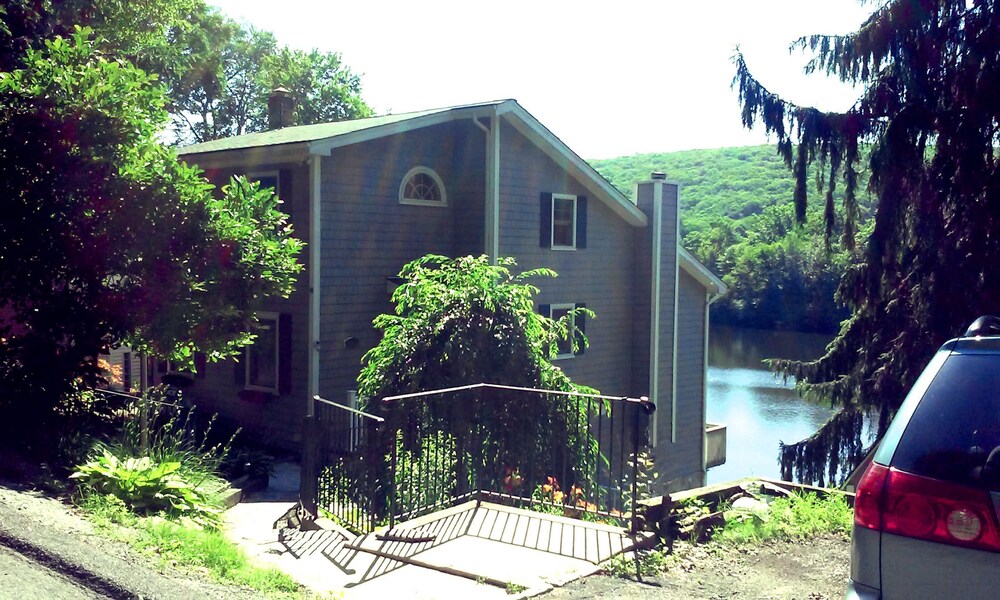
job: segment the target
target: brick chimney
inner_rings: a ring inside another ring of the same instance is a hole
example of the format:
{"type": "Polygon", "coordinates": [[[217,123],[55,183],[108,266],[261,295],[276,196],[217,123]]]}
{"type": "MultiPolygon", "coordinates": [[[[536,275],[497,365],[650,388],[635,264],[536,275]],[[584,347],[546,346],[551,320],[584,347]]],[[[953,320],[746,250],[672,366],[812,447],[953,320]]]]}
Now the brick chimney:
{"type": "Polygon", "coordinates": [[[276,87],[271,93],[268,98],[268,129],[271,130],[292,126],[293,99],[290,91],[282,87],[276,87]]]}

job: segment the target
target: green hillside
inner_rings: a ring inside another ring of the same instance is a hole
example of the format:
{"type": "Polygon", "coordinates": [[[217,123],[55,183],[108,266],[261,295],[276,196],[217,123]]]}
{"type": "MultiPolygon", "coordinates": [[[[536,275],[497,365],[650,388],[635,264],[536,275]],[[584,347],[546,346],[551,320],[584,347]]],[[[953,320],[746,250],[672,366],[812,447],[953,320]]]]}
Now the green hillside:
{"type": "MultiPolygon", "coordinates": [[[[755,146],[642,154],[588,162],[626,196],[633,197],[636,183],[648,179],[651,172],[658,171],[666,173],[668,180],[681,183],[681,213],[685,232],[695,231],[705,228],[715,218],[724,217],[737,220],[761,213],[765,207],[791,203],[795,180],[773,145],[755,146]]],[[[810,185],[810,212],[821,213],[823,195],[810,185]]],[[[842,199],[839,193],[834,195],[838,206],[842,199]]]]}
{"type": "MultiPolygon", "coordinates": [[[[659,171],[681,185],[680,203],[683,244],[728,284],[732,291],[713,310],[713,321],[733,325],[811,331],[834,332],[848,310],[835,304],[833,295],[842,273],[854,259],[834,241],[828,253],[823,242],[823,209],[825,193],[810,185],[807,225],[795,225],[793,203],[794,177],[772,145],[758,146],[632,155],[612,159],[589,161],[599,172],[626,195],[633,198],[636,182],[648,179],[651,172],[659,171]]],[[[872,205],[866,194],[860,193],[859,202],[864,222],[872,205]]],[[[840,212],[842,183],[838,182],[835,205],[840,212]]],[[[842,222],[839,217],[834,236],[840,239],[842,222]]],[[[867,173],[860,173],[859,180],[864,181],[867,173]]]]}

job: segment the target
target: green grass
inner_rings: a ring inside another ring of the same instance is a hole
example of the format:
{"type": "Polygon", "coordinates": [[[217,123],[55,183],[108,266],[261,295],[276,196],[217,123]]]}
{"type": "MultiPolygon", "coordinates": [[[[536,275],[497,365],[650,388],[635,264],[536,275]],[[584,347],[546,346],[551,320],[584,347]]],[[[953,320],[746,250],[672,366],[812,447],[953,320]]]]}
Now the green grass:
{"type": "MultiPolygon", "coordinates": [[[[642,576],[656,576],[666,568],[667,562],[667,555],[663,548],[648,550],[639,550],[639,568],[642,576]]],[[[636,561],[634,556],[629,553],[616,555],[606,563],[605,567],[609,575],[620,578],[633,579],[636,573],[636,561]]]]}
{"type": "Polygon", "coordinates": [[[854,514],[842,496],[834,493],[822,498],[812,493],[803,493],[775,499],[770,505],[770,510],[762,512],[738,511],[727,511],[725,528],[713,534],[713,541],[734,545],[759,542],[774,539],[801,539],[822,534],[849,535],[854,514]]]}
{"type": "Polygon", "coordinates": [[[219,531],[207,530],[159,517],[139,517],[130,512],[123,502],[112,496],[91,495],[84,498],[81,505],[101,531],[112,537],[126,542],[143,554],[156,560],[162,566],[169,565],[182,570],[205,573],[208,577],[221,583],[248,587],[274,598],[298,598],[301,592],[300,586],[287,575],[277,569],[257,567],[251,563],[245,554],[219,531]]]}

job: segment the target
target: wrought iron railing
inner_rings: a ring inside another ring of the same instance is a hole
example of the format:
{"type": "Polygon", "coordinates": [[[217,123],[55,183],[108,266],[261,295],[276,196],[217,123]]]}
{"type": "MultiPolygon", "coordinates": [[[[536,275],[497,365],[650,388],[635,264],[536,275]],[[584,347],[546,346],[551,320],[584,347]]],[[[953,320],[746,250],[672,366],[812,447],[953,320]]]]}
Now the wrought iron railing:
{"type": "Polygon", "coordinates": [[[480,384],[385,398],[364,412],[317,397],[317,442],[321,448],[322,471],[317,491],[318,506],[348,528],[366,532],[383,523],[393,526],[396,522],[470,499],[494,501],[568,515],[627,522],[633,530],[642,476],[637,456],[647,448],[647,429],[654,406],[644,398],[611,397],[487,384],[480,384]]]}

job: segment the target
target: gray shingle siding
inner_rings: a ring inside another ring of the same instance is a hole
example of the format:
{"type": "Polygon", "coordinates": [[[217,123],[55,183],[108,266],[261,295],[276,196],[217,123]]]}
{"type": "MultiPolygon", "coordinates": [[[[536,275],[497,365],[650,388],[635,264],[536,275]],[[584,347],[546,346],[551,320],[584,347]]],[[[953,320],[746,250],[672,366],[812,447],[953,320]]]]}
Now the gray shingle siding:
{"type": "Polygon", "coordinates": [[[677,402],[678,406],[677,423],[677,443],[670,451],[676,462],[676,468],[670,470],[671,479],[698,476],[703,472],[703,433],[705,416],[703,399],[704,375],[704,315],[706,296],[705,289],[686,272],[680,271],[680,301],[678,315],[677,402]]]}
{"type": "Polygon", "coordinates": [[[597,198],[587,198],[587,247],[574,250],[554,250],[540,246],[540,205],[542,192],[590,196],[583,186],[527,139],[512,127],[505,125],[501,128],[500,173],[500,255],[516,257],[521,271],[545,266],[559,273],[556,279],[540,278],[533,283],[542,289],[536,301],[540,304],[583,303],[597,315],[586,321],[586,333],[591,345],[584,354],[556,362],[574,381],[594,387],[609,395],[625,395],[631,392],[629,364],[632,288],[634,284],[632,261],[634,241],[630,227],[597,198]]]}
{"type": "MultiPolygon", "coordinates": [[[[235,365],[232,359],[207,365],[203,377],[197,379],[189,393],[206,409],[218,413],[221,418],[238,424],[244,429],[243,438],[296,450],[301,440],[301,424],[305,411],[308,380],[307,374],[308,318],[308,278],[309,254],[307,246],[298,258],[307,267],[300,275],[293,293],[288,299],[271,299],[260,305],[259,310],[289,315],[292,329],[290,367],[290,388],[287,394],[279,395],[260,403],[240,398],[242,387],[235,382],[235,365]]],[[[231,175],[280,170],[282,176],[291,179],[280,184],[283,189],[287,184],[290,197],[282,197],[285,211],[290,213],[296,237],[308,243],[309,225],[309,168],[303,164],[258,163],[238,169],[210,170],[206,174],[213,183],[220,187],[227,184],[231,175]]]]}
{"type": "Polygon", "coordinates": [[[429,253],[449,255],[483,253],[484,135],[470,122],[455,122],[336,149],[323,160],[321,169],[322,211],[322,266],[320,395],[342,402],[348,389],[354,389],[364,351],[378,343],[379,333],[371,324],[375,316],[392,310],[386,278],[396,275],[404,263],[429,253]],[[416,165],[431,168],[439,175],[446,189],[447,207],[403,205],[399,201],[399,187],[405,175],[416,165]],[[355,348],[346,348],[344,341],[353,337],[360,341],[355,348]]]}
{"type": "MultiPolygon", "coordinates": [[[[380,341],[371,319],[392,309],[387,282],[406,262],[432,252],[452,256],[483,253],[485,240],[486,134],[469,119],[462,119],[333,149],[321,162],[321,275],[319,389],[322,396],[343,403],[355,385],[363,353],[380,341]],[[446,207],[404,205],[399,202],[399,186],[407,172],[417,165],[433,169],[443,181],[447,196],[446,207]]],[[[650,386],[652,219],[647,227],[630,225],[583,182],[570,176],[566,168],[501,118],[499,186],[499,253],[517,258],[520,270],[548,267],[560,276],[533,281],[541,290],[537,304],[583,303],[597,315],[585,323],[590,346],[584,354],[555,363],[575,380],[610,395],[653,396],[650,386]],[[542,193],[587,196],[587,245],[573,250],[553,250],[540,244],[542,193]]],[[[664,189],[659,330],[659,359],[657,467],[663,486],[702,481],[704,320],[705,288],[681,269],[678,282],[677,441],[670,443],[676,249],[677,187],[661,183],[664,189]]],[[[309,337],[309,281],[305,271],[291,299],[270,301],[260,309],[292,315],[292,391],[260,405],[241,400],[232,362],[209,366],[206,377],[195,385],[196,395],[224,416],[235,419],[260,440],[297,449],[308,395],[309,337]]],[[[281,170],[291,176],[291,198],[285,198],[298,236],[309,243],[310,172],[303,149],[302,160],[288,164],[250,164],[242,172],[281,170]]],[[[640,185],[639,208],[650,218],[653,184],[640,185]]],[[[220,184],[231,172],[219,170],[209,174],[220,184]]],[[[300,258],[309,268],[309,245],[300,258]]]]}

